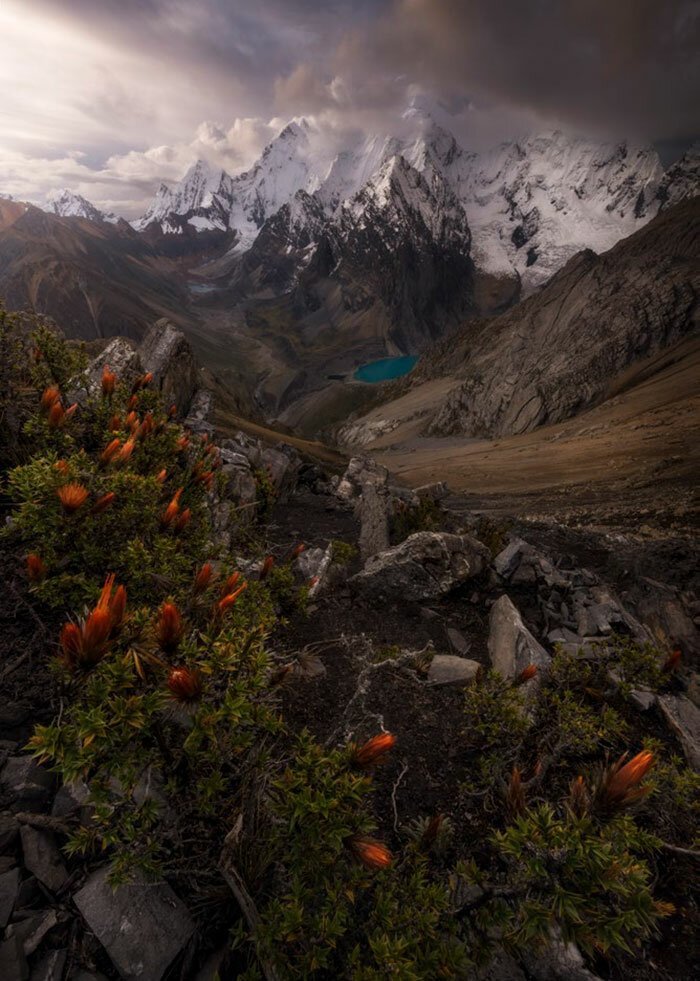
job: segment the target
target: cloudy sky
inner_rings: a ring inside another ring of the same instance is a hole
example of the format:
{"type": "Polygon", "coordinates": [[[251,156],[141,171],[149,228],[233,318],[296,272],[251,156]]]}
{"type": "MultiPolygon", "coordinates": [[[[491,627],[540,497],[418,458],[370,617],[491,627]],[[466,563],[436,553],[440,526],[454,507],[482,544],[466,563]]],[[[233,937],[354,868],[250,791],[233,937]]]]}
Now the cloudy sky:
{"type": "Polygon", "coordinates": [[[342,142],[358,131],[396,130],[401,112],[415,95],[436,101],[454,116],[453,127],[463,145],[476,149],[554,125],[581,134],[655,142],[666,163],[700,134],[700,0],[0,0],[0,192],[39,202],[49,189],[70,186],[103,207],[133,218],[140,213],[161,179],[176,179],[200,155],[235,172],[246,168],[289,116],[313,115],[328,140],[342,142]]]}

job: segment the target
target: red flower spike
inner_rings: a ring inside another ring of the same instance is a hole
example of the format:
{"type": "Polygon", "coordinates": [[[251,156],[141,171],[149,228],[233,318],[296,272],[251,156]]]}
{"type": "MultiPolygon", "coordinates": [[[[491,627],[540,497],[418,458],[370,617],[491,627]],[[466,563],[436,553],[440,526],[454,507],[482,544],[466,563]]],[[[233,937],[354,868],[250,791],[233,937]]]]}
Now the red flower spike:
{"type": "Polygon", "coordinates": [[[122,464],[127,462],[133,454],[136,445],[134,437],[129,437],[115,456],[115,462],[122,464]]]}
{"type": "Polygon", "coordinates": [[[102,394],[106,397],[111,397],[114,393],[116,387],[117,377],[115,373],[110,370],[108,365],[104,365],[102,374],[101,383],[102,394]]]}
{"type": "Polygon", "coordinates": [[[260,571],[259,577],[260,581],[265,580],[269,574],[273,566],[275,561],[273,556],[268,556],[264,561],[262,567],[260,571]]]}
{"type": "Polygon", "coordinates": [[[190,508],[185,508],[175,519],[173,523],[173,528],[176,533],[182,532],[189,523],[191,519],[192,513],[190,508]]]}
{"type": "Polygon", "coordinates": [[[178,489],[166,508],[161,520],[161,527],[164,529],[170,526],[177,517],[180,511],[180,498],[183,492],[183,488],[178,489]]]}
{"type": "Polygon", "coordinates": [[[40,557],[35,553],[30,553],[27,557],[27,574],[30,581],[34,583],[39,582],[45,577],[47,569],[44,563],[40,557]]]}
{"type": "Polygon", "coordinates": [[[83,506],[89,496],[87,489],[78,483],[68,483],[58,489],[56,493],[63,508],[66,514],[73,514],[83,506]]]}
{"type": "Polygon", "coordinates": [[[152,382],[154,377],[153,372],[148,371],[142,378],[142,387],[146,387],[152,382]]]}
{"type": "Polygon", "coordinates": [[[103,450],[100,455],[100,462],[105,465],[112,461],[119,451],[121,447],[121,442],[118,438],[114,438],[103,450]]]}
{"type": "Polygon", "coordinates": [[[176,442],[176,447],[178,451],[183,452],[189,447],[189,438],[183,434],[176,442]]]}
{"type": "Polygon", "coordinates": [[[133,394],[135,395],[131,395],[127,403],[127,411],[131,412],[131,411],[135,410],[138,405],[139,400],[137,395],[133,394]]]}
{"type": "Polygon", "coordinates": [[[103,657],[112,628],[109,610],[97,607],[88,614],[82,629],[82,659],[84,663],[90,665],[95,664],[103,657]]]}
{"type": "Polygon", "coordinates": [[[64,412],[63,422],[64,424],[70,420],[76,412],[78,407],[78,403],[74,403],[64,412]]]}
{"type": "Polygon", "coordinates": [[[678,669],[682,656],[680,649],[676,649],[668,656],[661,669],[663,673],[672,673],[678,669]]]}
{"type": "Polygon", "coordinates": [[[110,507],[114,501],[116,496],[114,492],[109,492],[99,497],[91,509],[91,514],[98,515],[102,513],[110,507]]]}
{"type": "Polygon", "coordinates": [[[116,589],[114,594],[109,603],[109,609],[113,633],[117,631],[121,625],[123,621],[126,609],[127,599],[127,592],[125,586],[121,585],[116,589]]]}
{"type": "Polygon", "coordinates": [[[119,431],[122,427],[122,422],[121,418],[118,414],[114,414],[110,419],[109,428],[111,432],[115,432],[119,431]]]}
{"type": "Polygon", "coordinates": [[[177,412],[177,408],[175,404],[172,404],[169,409],[168,412],[168,416],[171,420],[172,419],[176,416],[177,412]]]}
{"type": "Polygon", "coordinates": [[[172,695],[177,701],[184,702],[190,702],[195,701],[200,697],[202,689],[202,680],[200,672],[196,669],[190,669],[186,667],[176,667],[171,670],[168,678],[167,685],[172,695]]]}
{"type": "Polygon", "coordinates": [[[59,639],[61,651],[61,656],[65,666],[73,669],[79,665],[81,659],[82,647],[82,633],[79,627],[75,623],[68,622],[63,625],[60,632],[59,639]]]}
{"type": "Polygon", "coordinates": [[[59,401],[55,401],[48,411],[48,416],[47,420],[50,428],[55,429],[60,428],[64,421],[65,413],[59,401]]]}
{"type": "Polygon", "coordinates": [[[194,581],[193,591],[195,595],[199,595],[207,589],[213,577],[213,566],[209,563],[205,563],[198,572],[194,581]]]}
{"type": "Polygon", "coordinates": [[[167,478],[167,471],[163,468],[156,477],[156,479],[159,483],[163,484],[167,478]]]}
{"type": "Polygon", "coordinates": [[[538,672],[538,667],[534,664],[529,664],[519,673],[515,680],[515,685],[518,686],[526,683],[534,678],[538,672]]]}
{"type": "Polygon", "coordinates": [[[221,595],[224,596],[232,592],[240,577],[240,572],[236,571],[229,576],[224,583],[221,589],[221,595]]]}
{"type": "Polygon", "coordinates": [[[178,608],[175,604],[166,602],[161,607],[157,627],[157,639],[160,647],[167,653],[173,653],[177,648],[184,632],[184,625],[178,608]]]}
{"type": "Polygon", "coordinates": [[[392,853],[385,845],[373,838],[361,835],[353,835],[347,842],[347,846],[356,859],[357,859],[370,870],[382,870],[390,867],[393,861],[392,853]]]}
{"type": "Polygon", "coordinates": [[[56,402],[60,401],[60,389],[56,386],[48,386],[41,395],[40,406],[43,411],[48,412],[56,402]]]}
{"type": "Polygon", "coordinates": [[[69,473],[69,468],[67,463],[63,460],[58,460],[55,465],[55,469],[59,471],[61,474],[66,475],[69,473]]]}
{"type": "Polygon", "coordinates": [[[351,763],[360,768],[366,768],[383,763],[396,742],[396,736],[390,733],[384,732],[371,738],[361,746],[353,746],[351,754],[351,763]]]}
{"type": "Polygon", "coordinates": [[[596,793],[596,801],[609,811],[619,810],[636,802],[649,792],[650,786],[639,786],[654,763],[653,753],[649,751],[642,751],[625,763],[627,753],[622,755],[617,761],[604,772],[596,793]]]}
{"type": "Polygon", "coordinates": [[[239,588],[223,597],[218,603],[216,608],[220,614],[225,613],[236,601],[241,594],[247,587],[247,582],[244,582],[239,588]]]}
{"type": "Polygon", "coordinates": [[[294,549],[291,557],[293,561],[295,559],[305,551],[305,543],[299,543],[294,549]]]}

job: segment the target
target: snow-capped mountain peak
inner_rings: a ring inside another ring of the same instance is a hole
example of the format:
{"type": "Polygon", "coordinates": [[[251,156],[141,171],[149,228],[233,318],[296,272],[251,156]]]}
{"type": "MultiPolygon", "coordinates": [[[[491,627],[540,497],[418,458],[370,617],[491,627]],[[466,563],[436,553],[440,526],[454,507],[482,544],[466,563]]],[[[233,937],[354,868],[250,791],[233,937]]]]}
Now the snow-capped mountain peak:
{"type": "Polygon", "coordinates": [[[105,221],[111,223],[119,222],[119,217],[111,213],[105,213],[97,208],[83,196],[68,189],[63,189],[47,193],[45,210],[62,217],[79,217],[94,221],[105,221]]]}

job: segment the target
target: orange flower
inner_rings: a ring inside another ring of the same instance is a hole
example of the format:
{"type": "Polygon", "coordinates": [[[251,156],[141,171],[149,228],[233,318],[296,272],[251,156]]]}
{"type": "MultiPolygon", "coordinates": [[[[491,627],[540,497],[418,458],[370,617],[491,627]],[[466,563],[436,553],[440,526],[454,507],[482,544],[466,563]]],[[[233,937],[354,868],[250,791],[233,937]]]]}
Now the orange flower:
{"type": "Polygon", "coordinates": [[[193,590],[195,595],[198,595],[205,591],[211,582],[213,575],[213,566],[209,563],[205,563],[198,572],[195,578],[193,590]]]}
{"type": "Polygon", "coordinates": [[[168,412],[168,417],[172,419],[176,416],[177,412],[177,408],[175,404],[172,404],[169,409],[168,412]]]}
{"type": "Polygon", "coordinates": [[[69,472],[69,468],[67,463],[63,460],[58,460],[54,466],[58,471],[64,475],[67,475],[69,472]]]}
{"type": "Polygon", "coordinates": [[[39,582],[45,577],[47,569],[44,563],[40,557],[34,553],[30,553],[27,557],[27,573],[28,577],[31,582],[39,582]]]}
{"type": "Polygon", "coordinates": [[[103,658],[112,628],[111,616],[109,610],[98,606],[89,613],[82,628],[82,661],[86,664],[94,664],[103,658]]]}
{"type": "Polygon", "coordinates": [[[77,667],[81,660],[82,644],[82,632],[78,626],[71,622],[66,622],[61,629],[59,638],[62,660],[67,667],[73,668],[77,667]]]}
{"type": "Polygon", "coordinates": [[[120,415],[115,413],[112,416],[110,420],[109,427],[110,431],[114,432],[119,431],[122,427],[122,421],[120,415]]]}
{"type": "Polygon", "coordinates": [[[583,776],[579,776],[571,782],[569,793],[568,805],[573,814],[577,817],[582,817],[587,813],[590,803],[590,799],[583,776]]]}
{"type": "Polygon", "coordinates": [[[236,571],[229,576],[224,583],[221,590],[221,595],[224,596],[228,594],[233,590],[237,583],[240,577],[240,572],[236,571]]]}
{"type": "Polygon", "coordinates": [[[136,445],[134,438],[130,437],[123,445],[115,456],[115,462],[124,463],[128,461],[132,455],[136,445]]]}
{"type": "Polygon", "coordinates": [[[186,667],[176,667],[171,670],[168,678],[167,685],[173,697],[177,700],[183,702],[191,702],[197,700],[201,694],[202,688],[202,680],[200,672],[196,669],[190,669],[186,667]]]}
{"type": "Polygon", "coordinates": [[[159,483],[163,484],[167,478],[167,471],[163,468],[156,477],[156,479],[159,483]]]}
{"type": "Polygon", "coordinates": [[[530,664],[523,668],[522,670],[516,678],[515,683],[516,686],[524,684],[536,676],[538,669],[535,664],[530,664]]]}
{"type": "Polygon", "coordinates": [[[134,394],[135,395],[131,395],[127,403],[127,411],[131,411],[136,409],[139,401],[138,396],[134,394]]]}
{"type": "Polygon", "coordinates": [[[149,410],[145,415],[140,425],[136,431],[136,437],[141,440],[152,433],[154,428],[154,421],[152,413],[149,410]]]}
{"type": "Polygon", "coordinates": [[[60,389],[56,386],[48,386],[44,391],[41,397],[40,406],[43,411],[48,412],[56,402],[58,402],[60,398],[60,389]]]}
{"type": "Polygon", "coordinates": [[[384,763],[389,752],[394,746],[396,742],[396,736],[386,731],[371,738],[361,746],[352,746],[351,761],[356,767],[365,768],[384,763]]]}
{"type": "Polygon", "coordinates": [[[165,510],[161,519],[161,527],[166,528],[170,526],[179,514],[180,510],[180,498],[183,492],[183,488],[179,488],[175,493],[165,510]]]}
{"type": "Polygon", "coordinates": [[[181,452],[186,450],[189,446],[189,438],[183,434],[176,442],[176,446],[177,450],[181,452]]]}
{"type": "Polygon", "coordinates": [[[653,752],[647,751],[642,751],[625,763],[627,754],[623,754],[616,763],[609,767],[602,777],[597,798],[608,809],[620,809],[635,802],[647,794],[651,788],[639,786],[654,762],[653,752]]]}
{"type": "Polygon", "coordinates": [[[275,561],[273,556],[268,556],[263,563],[260,571],[259,578],[261,581],[267,578],[273,566],[275,561]]]}
{"type": "Polygon", "coordinates": [[[176,533],[181,532],[189,523],[191,519],[191,508],[185,508],[175,519],[173,523],[173,528],[176,533]]]}
{"type": "Polygon", "coordinates": [[[64,423],[65,412],[60,402],[61,401],[55,401],[49,408],[47,421],[50,428],[55,429],[59,428],[64,423]]]}
{"type": "Polygon", "coordinates": [[[184,625],[178,607],[172,603],[166,602],[161,607],[157,627],[157,639],[160,647],[167,653],[173,653],[177,648],[184,632],[184,625]]]}
{"type": "Polygon", "coordinates": [[[88,491],[85,487],[78,483],[68,483],[58,489],[56,493],[64,510],[68,514],[72,514],[82,507],[88,497],[88,491]]]}
{"type": "Polygon", "coordinates": [[[216,609],[221,614],[225,613],[236,601],[241,594],[247,587],[247,582],[244,582],[239,588],[223,597],[217,604],[216,609]]]}
{"type": "Polygon", "coordinates": [[[347,846],[355,857],[368,868],[374,870],[382,870],[391,866],[393,859],[392,854],[384,844],[370,837],[361,835],[353,835],[347,842],[347,846]]]}
{"type": "Polygon", "coordinates": [[[114,501],[116,496],[114,492],[108,492],[97,499],[91,510],[91,514],[98,515],[102,513],[110,507],[114,501]]]}
{"type": "Polygon", "coordinates": [[[293,560],[303,553],[305,549],[305,543],[299,543],[294,549],[292,553],[291,558],[293,560]]]}
{"type": "Polygon", "coordinates": [[[139,421],[136,412],[132,411],[127,414],[124,420],[124,427],[129,429],[133,432],[137,426],[139,421]]]}
{"type": "Polygon", "coordinates": [[[106,465],[113,459],[120,449],[121,443],[119,439],[115,438],[104,448],[100,455],[100,462],[106,465]]]}
{"type": "Polygon", "coordinates": [[[117,379],[116,374],[110,370],[108,365],[105,364],[102,371],[101,386],[102,392],[105,397],[111,397],[115,390],[117,379]]]}
{"type": "Polygon", "coordinates": [[[109,614],[112,633],[115,632],[121,624],[124,616],[126,605],[127,595],[125,587],[121,585],[113,592],[115,580],[115,574],[109,574],[106,578],[96,608],[105,611],[109,614]]]}
{"type": "Polygon", "coordinates": [[[662,672],[667,673],[672,673],[677,669],[680,663],[682,655],[680,649],[675,649],[668,657],[662,666],[662,672]]]}
{"type": "Polygon", "coordinates": [[[152,382],[154,375],[150,371],[143,375],[142,382],[142,387],[148,386],[152,382]]]}

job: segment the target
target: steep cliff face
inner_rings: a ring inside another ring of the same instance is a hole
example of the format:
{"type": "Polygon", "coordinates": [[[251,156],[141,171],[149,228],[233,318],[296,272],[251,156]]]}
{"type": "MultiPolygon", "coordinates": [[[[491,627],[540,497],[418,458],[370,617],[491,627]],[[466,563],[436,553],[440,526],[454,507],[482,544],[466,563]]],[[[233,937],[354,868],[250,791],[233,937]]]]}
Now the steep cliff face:
{"type": "Polygon", "coordinates": [[[423,366],[415,381],[430,375],[452,373],[463,379],[431,420],[428,430],[433,435],[499,436],[527,432],[542,424],[561,421],[602,400],[614,378],[635,362],[650,356],[699,329],[700,259],[700,199],[695,198],[663,213],[650,224],[600,257],[587,250],[573,258],[540,292],[495,320],[471,324],[423,366]]]}

